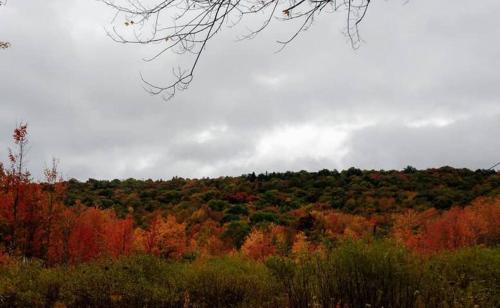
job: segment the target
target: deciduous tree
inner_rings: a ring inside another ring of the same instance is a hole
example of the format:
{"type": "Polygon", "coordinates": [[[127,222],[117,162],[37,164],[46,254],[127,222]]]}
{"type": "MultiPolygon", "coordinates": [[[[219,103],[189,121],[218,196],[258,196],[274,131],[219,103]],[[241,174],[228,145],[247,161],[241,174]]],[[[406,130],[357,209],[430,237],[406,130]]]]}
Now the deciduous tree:
{"type": "Polygon", "coordinates": [[[249,235],[241,248],[242,252],[247,256],[252,258],[256,260],[262,260],[271,255],[275,253],[276,249],[272,242],[270,234],[258,229],[254,229],[249,235]]]}
{"type": "Polygon", "coordinates": [[[188,251],[189,245],[186,233],[186,228],[185,224],[177,222],[175,216],[167,216],[166,220],[159,212],[157,212],[146,230],[140,230],[136,232],[137,240],[137,247],[147,253],[152,254],[166,258],[180,258],[184,253],[188,251]]]}

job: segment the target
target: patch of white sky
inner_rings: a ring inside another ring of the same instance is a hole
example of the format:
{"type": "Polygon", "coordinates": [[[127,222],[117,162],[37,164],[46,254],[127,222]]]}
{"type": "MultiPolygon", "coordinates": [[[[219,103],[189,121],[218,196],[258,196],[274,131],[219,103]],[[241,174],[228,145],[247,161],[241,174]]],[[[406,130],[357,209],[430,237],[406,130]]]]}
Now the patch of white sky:
{"type": "Polygon", "coordinates": [[[436,114],[429,114],[425,116],[415,116],[405,121],[406,126],[412,128],[423,128],[427,127],[438,128],[443,128],[451,125],[459,121],[465,120],[470,117],[470,115],[460,114],[447,114],[449,115],[443,114],[438,113],[436,114]]]}
{"type": "Polygon", "coordinates": [[[222,125],[213,125],[208,128],[194,134],[193,138],[197,143],[201,144],[209,142],[219,137],[223,134],[228,130],[228,126],[224,124],[222,125]]]}
{"type": "Polygon", "coordinates": [[[285,160],[292,161],[304,157],[310,157],[315,159],[319,159],[346,152],[343,148],[350,131],[333,126],[321,126],[314,124],[304,124],[296,126],[288,125],[276,128],[268,134],[262,137],[256,146],[255,159],[262,160],[285,160]]]}
{"type": "Polygon", "coordinates": [[[253,76],[254,81],[258,84],[269,87],[275,87],[281,85],[290,80],[290,76],[286,74],[257,74],[253,76]]]}
{"type": "MultiPolygon", "coordinates": [[[[234,157],[226,161],[216,162],[210,165],[200,165],[197,169],[197,176],[217,176],[221,169],[234,169],[249,170],[258,166],[270,166],[279,162],[284,165],[292,165],[296,162],[303,160],[311,159],[319,162],[328,160],[341,169],[345,167],[344,161],[351,151],[349,143],[352,135],[356,131],[389,122],[416,129],[428,127],[443,128],[460,120],[466,119],[466,116],[461,115],[454,117],[435,114],[431,114],[427,117],[417,116],[404,118],[389,114],[359,117],[341,122],[332,123],[333,121],[320,121],[292,124],[277,125],[272,129],[261,134],[255,143],[252,151],[243,156],[234,157]]],[[[212,142],[219,138],[223,138],[231,130],[226,124],[219,124],[200,131],[193,135],[194,140],[198,143],[204,144],[212,142]]]]}
{"type": "Polygon", "coordinates": [[[260,162],[283,162],[292,163],[304,159],[312,159],[317,161],[328,160],[334,161],[335,165],[342,166],[342,160],[349,152],[348,142],[351,135],[355,130],[361,129],[373,125],[372,121],[363,120],[345,124],[318,123],[312,122],[303,124],[293,125],[289,124],[275,127],[274,129],[261,136],[255,147],[255,151],[248,159],[250,165],[256,165],[260,162]]]}

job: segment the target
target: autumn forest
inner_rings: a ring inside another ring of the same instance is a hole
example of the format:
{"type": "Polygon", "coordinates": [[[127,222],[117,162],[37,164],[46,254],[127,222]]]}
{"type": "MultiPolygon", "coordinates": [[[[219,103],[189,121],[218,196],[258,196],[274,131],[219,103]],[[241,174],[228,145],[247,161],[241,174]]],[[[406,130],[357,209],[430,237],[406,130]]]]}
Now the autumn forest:
{"type": "Polygon", "coordinates": [[[29,127],[23,124],[14,129],[12,148],[8,152],[8,163],[0,167],[0,306],[79,307],[118,307],[127,306],[164,307],[493,307],[500,303],[500,194],[500,173],[492,170],[471,170],[446,167],[424,170],[408,167],[402,171],[330,170],[256,174],[252,173],[236,177],[158,180],[65,180],[60,177],[57,160],[45,170],[43,180],[36,182],[25,166],[29,127]]]}

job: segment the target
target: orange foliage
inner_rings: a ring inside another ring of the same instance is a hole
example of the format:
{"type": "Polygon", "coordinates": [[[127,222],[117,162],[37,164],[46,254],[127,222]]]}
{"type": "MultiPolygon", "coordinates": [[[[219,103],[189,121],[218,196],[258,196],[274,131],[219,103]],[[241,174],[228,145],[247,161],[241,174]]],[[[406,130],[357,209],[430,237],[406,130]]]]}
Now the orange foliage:
{"type": "Polygon", "coordinates": [[[435,218],[439,215],[436,209],[432,208],[421,212],[418,212],[412,209],[408,210],[404,213],[395,215],[394,220],[392,231],[393,237],[398,241],[404,243],[409,247],[414,247],[418,239],[416,235],[420,230],[421,227],[428,221],[435,218]]]}
{"type": "Polygon", "coordinates": [[[393,234],[395,238],[415,250],[424,253],[430,253],[445,250],[451,250],[464,247],[483,244],[492,245],[500,243],[500,227],[498,223],[500,219],[500,198],[491,199],[485,198],[480,198],[467,207],[463,208],[456,207],[444,212],[440,215],[436,215],[435,211],[427,211],[420,213],[409,211],[396,217],[393,229],[393,234]]]}
{"type": "Polygon", "coordinates": [[[295,254],[301,254],[309,252],[311,250],[311,246],[307,240],[307,238],[303,232],[299,232],[295,237],[295,239],[292,248],[292,252],[295,254]]]}
{"type": "Polygon", "coordinates": [[[262,260],[271,255],[275,253],[276,249],[268,233],[263,232],[262,230],[254,229],[249,235],[243,244],[241,250],[243,253],[245,255],[256,260],[262,260]]]}
{"type": "Polygon", "coordinates": [[[372,219],[368,219],[361,216],[332,211],[322,213],[316,212],[314,214],[316,219],[320,222],[325,233],[330,239],[335,240],[341,238],[354,238],[352,239],[361,238],[374,233],[376,221],[372,219]]]}
{"type": "Polygon", "coordinates": [[[229,247],[220,239],[221,235],[224,231],[224,228],[220,224],[215,221],[208,219],[201,223],[198,223],[192,226],[191,231],[190,237],[195,241],[195,245],[198,251],[202,255],[211,255],[209,256],[219,255],[223,254],[229,251],[229,247]]]}
{"type": "Polygon", "coordinates": [[[14,136],[14,143],[18,146],[16,152],[10,151],[9,158],[11,165],[10,170],[5,171],[2,166],[0,173],[0,224],[5,231],[1,239],[10,254],[16,254],[44,259],[48,264],[73,262],[72,263],[88,261],[95,258],[108,255],[115,256],[129,253],[133,238],[132,233],[133,224],[131,219],[122,220],[117,218],[114,211],[83,207],[78,204],[71,208],[65,207],[62,202],[65,190],[65,186],[58,175],[56,161],[54,160],[52,168],[45,170],[45,183],[33,183],[23,165],[25,157],[25,147],[27,143],[27,126],[23,125],[15,129],[14,136]]]}
{"type": "Polygon", "coordinates": [[[282,255],[287,255],[289,251],[293,241],[293,233],[290,229],[283,226],[277,225],[271,225],[270,228],[270,234],[272,238],[272,242],[276,249],[276,253],[282,255]]]}
{"type": "Polygon", "coordinates": [[[165,220],[160,213],[156,213],[148,229],[144,230],[139,229],[136,232],[137,241],[136,246],[138,249],[147,253],[168,258],[179,258],[190,249],[186,233],[186,227],[184,223],[177,223],[175,216],[168,216],[165,220]]]}

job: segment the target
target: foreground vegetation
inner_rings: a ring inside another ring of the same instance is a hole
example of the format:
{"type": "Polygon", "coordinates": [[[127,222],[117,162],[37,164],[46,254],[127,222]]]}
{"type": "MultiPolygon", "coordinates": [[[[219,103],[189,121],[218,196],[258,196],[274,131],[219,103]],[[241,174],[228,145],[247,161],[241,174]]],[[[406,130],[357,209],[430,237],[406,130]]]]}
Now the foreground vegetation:
{"type": "Polygon", "coordinates": [[[295,258],[281,257],[271,257],[263,262],[255,261],[237,255],[187,261],[168,261],[154,256],[140,255],[95,261],[73,266],[44,267],[39,261],[22,262],[13,261],[0,267],[0,306],[5,307],[23,306],[40,307],[197,307],[498,307],[500,303],[500,249],[472,248],[425,257],[413,254],[402,248],[386,242],[367,243],[359,242],[344,242],[331,251],[320,254],[305,254],[295,258]]]}

